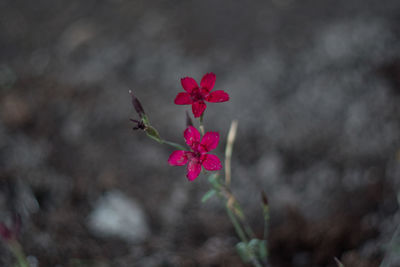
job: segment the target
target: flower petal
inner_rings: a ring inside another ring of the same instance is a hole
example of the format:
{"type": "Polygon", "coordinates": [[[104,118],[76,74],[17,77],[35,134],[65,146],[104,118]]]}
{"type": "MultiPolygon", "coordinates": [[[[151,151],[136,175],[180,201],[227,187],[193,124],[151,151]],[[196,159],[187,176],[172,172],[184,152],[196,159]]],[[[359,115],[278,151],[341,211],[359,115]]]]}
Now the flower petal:
{"type": "Polygon", "coordinates": [[[179,92],[175,99],[174,103],[178,105],[183,105],[192,104],[193,102],[189,94],[185,92],[181,92],[180,94],[179,92]]]}
{"type": "Polygon", "coordinates": [[[181,166],[186,164],[188,160],[187,156],[186,155],[186,151],[178,150],[180,151],[176,150],[178,151],[174,151],[169,157],[168,161],[170,165],[175,166],[181,166]]]}
{"type": "Polygon", "coordinates": [[[208,152],[214,149],[218,146],[219,140],[219,133],[217,132],[207,132],[203,137],[200,144],[199,149],[200,152],[208,152]]]}
{"type": "Polygon", "coordinates": [[[211,171],[213,171],[220,170],[222,167],[221,163],[219,159],[216,155],[208,154],[207,154],[203,156],[205,156],[205,158],[202,164],[205,169],[211,171]]]}
{"type": "Polygon", "coordinates": [[[193,126],[189,126],[184,132],[184,137],[186,142],[189,147],[196,151],[197,151],[197,147],[200,142],[200,138],[201,138],[199,131],[194,127],[193,126]]]}
{"type": "Polygon", "coordinates": [[[197,83],[193,78],[189,77],[184,77],[186,78],[182,78],[181,81],[182,86],[186,92],[191,93],[194,89],[198,88],[198,84],[197,83]]]}
{"type": "Polygon", "coordinates": [[[208,73],[204,75],[201,81],[200,86],[204,89],[206,89],[209,93],[212,90],[215,84],[216,79],[216,75],[213,73],[208,73]]]}
{"type": "Polygon", "coordinates": [[[187,177],[189,181],[192,181],[198,177],[201,171],[201,166],[200,162],[196,159],[192,159],[194,160],[190,160],[187,167],[187,177]]]}
{"type": "Polygon", "coordinates": [[[201,116],[206,108],[207,107],[205,102],[201,100],[202,101],[197,101],[192,104],[192,110],[195,117],[196,118],[201,116]]]}
{"type": "Polygon", "coordinates": [[[218,90],[209,94],[206,98],[207,101],[212,102],[225,102],[229,100],[230,99],[229,95],[224,91],[222,90],[218,90]]]}

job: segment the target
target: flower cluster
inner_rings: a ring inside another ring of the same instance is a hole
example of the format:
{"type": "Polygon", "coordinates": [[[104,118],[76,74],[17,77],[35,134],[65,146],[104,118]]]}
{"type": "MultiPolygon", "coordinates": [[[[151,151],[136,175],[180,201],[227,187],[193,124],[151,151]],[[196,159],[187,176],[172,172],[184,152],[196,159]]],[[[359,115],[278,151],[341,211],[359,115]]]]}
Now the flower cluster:
{"type": "MultiPolygon", "coordinates": [[[[198,177],[203,167],[209,171],[221,170],[222,166],[220,160],[216,155],[207,153],[217,148],[219,141],[219,132],[206,132],[205,135],[202,129],[203,137],[201,137],[201,133],[194,127],[188,115],[188,126],[184,133],[184,138],[190,150],[185,150],[185,148],[177,144],[162,139],[156,129],[151,125],[147,116],[141,104],[134,94],[130,91],[132,98],[132,104],[141,120],[131,119],[131,121],[135,123],[134,130],[140,129],[145,131],[147,135],[158,142],[171,145],[179,149],[174,151],[170,156],[168,160],[169,164],[175,166],[182,166],[187,164],[187,177],[190,182],[198,177]]],[[[207,73],[201,78],[200,87],[192,77],[186,77],[181,79],[181,83],[185,92],[178,93],[174,102],[178,105],[192,105],[192,111],[195,118],[200,118],[200,123],[202,123],[203,117],[207,106],[205,102],[225,102],[229,100],[229,95],[224,91],[220,90],[212,91],[215,84],[216,78],[215,73],[207,73]]]]}
{"type": "MultiPolygon", "coordinates": [[[[198,177],[203,166],[206,170],[213,171],[220,170],[222,167],[221,163],[218,157],[212,154],[208,154],[209,151],[216,149],[219,142],[219,132],[208,132],[201,138],[200,132],[193,126],[189,126],[184,132],[185,143],[190,147],[191,151],[177,150],[172,153],[168,160],[169,164],[175,166],[181,166],[187,164],[187,177],[189,181],[192,181],[198,177]]],[[[215,73],[207,73],[202,77],[199,87],[196,81],[190,77],[181,78],[181,82],[183,89],[187,92],[182,92],[177,95],[174,102],[178,105],[192,105],[192,111],[195,118],[202,117],[207,106],[205,101],[212,102],[225,102],[229,100],[229,96],[225,91],[219,90],[211,92],[215,84],[216,78],[215,73]]]]}
{"type": "MultiPolygon", "coordinates": [[[[178,93],[174,101],[178,105],[191,105],[192,111],[195,118],[199,118],[197,129],[187,111],[186,114],[186,122],[187,126],[183,134],[187,147],[163,139],[151,124],[138,99],[137,99],[131,91],[132,103],[140,119],[130,119],[135,123],[134,130],[144,130],[148,136],[162,144],[167,144],[176,148],[170,155],[168,159],[168,163],[173,166],[182,166],[187,165],[187,172],[186,176],[189,181],[193,181],[199,176],[203,169],[209,171],[217,171],[223,168],[220,160],[216,155],[209,153],[217,148],[220,137],[218,132],[210,131],[206,132],[203,125],[204,113],[207,107],[206,102],[227,102],[230,98],[226,91],[218,90],[212,91],[215,85],[216,77],[214,73],[207,73],[201,78],[200,87],[192,77],[186,77],[181,79],[182,88],[186,91],[178,93]]],[[[265,193],[262,190],[262,197],[264,224],[264,238],[260,239],[256,236],[249,223],[239,203],[232,193],[230,188],[231,174],[231,159],[233,143],[235,138],[237,126],[237,121],[233,121],[228,134],[225,155],[225,178],[223,181],[221,175],[217,173],[211,175],[207,178],[212,188],[205,193],[201,200],[203,203],[214,195],[225,202],[226,210],[238,236],[241,240],[236,246],[239,255],[244,263],[252,263],[255,267],[268,266],[267,258],[268,254],[267,243],[267,239],[269,216],[268,200],[265,193]]]]}

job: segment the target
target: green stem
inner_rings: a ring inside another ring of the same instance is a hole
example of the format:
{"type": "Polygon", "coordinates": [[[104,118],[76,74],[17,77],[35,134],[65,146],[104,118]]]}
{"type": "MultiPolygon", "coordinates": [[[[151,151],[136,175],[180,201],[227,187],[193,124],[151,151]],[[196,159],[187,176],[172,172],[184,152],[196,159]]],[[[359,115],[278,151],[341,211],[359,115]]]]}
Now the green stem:
{"type": "MultiPolygon", "coordinates": [[[[234,226],[236,232],[243,243],[248,244],[248,240],[245,234],[245,231],[243,231],[242,227],[234,214],[230,209],[231,208],[227,207],[226,206],[227,212],[231,221],[234,226]]],[[[251,263],[256,267],[262,267],[262,265],[252,251],[250,255],[251,263]]]]}
{"type": "Polygon", "coordinates": [[[239,217],[239,218],[242,223],[244,227],[245,231],[249,237],[250,238],[252,239],[255,238],[255,235],[244,214],[242,209],[238,202],[235,199],[237,206],[235,206],[239,209],[242,215],[242,217],[239,217]]]}
{"type": "Polygon", "coordinates": [[[264,232],[263,239],[266,240],[267,240],[268,236],[268,232],[269,220],[269,209],[268,207],[264,207],[264,232]]]}
{"type": "Polygon", "coordinates": [[[180,150],[187,150],[187,148],[176,143],[165,140],[161,140],[161,143],[169,145],[180,150]]]}
{"type": "Polygon", "coordinates": [[[203,122],[203,115],[205,114],[202,114],[199,119],[199,125],[200,123],[199,128],[202,135],[203,137],[205,133],[205,130],[203,122]]]}
{"type": "Polygon", "coordinates": [[[26,257],[23,251],[21,245],[16,241],[14,241],[10,243],[10,247],[12,251],[18,262],[18,265],[21,267],[29,267],[29,265],[26,259],[26,257]]]}
{"type": "MultiPolygon", "coordinates": [[[[244,228],[244,230],[250,239],[256,238],[255,237],[255,235],[250,225],[247,220],[242,208],[241,207],[237,200],[234,197],[234,202],[233,206],[239,213],[237,217],[238,217],[244,228]]],[[[228,195],[233,195],[228,187],[229,186],[223,185],[224,186],[224,190],[228,193],[228,195]]],[[[229,200],[229,196],[227,197],[229,200]]]]}
{"type": "Polygon", "coordinates": [[[393,252],[394,247],[400,243],[400,224],[399,224],[396,229],[393,235],[389,244],[389,248],[387,250],[383,260],[380,266],[381,267],[387,267],[391,266],[391,259],[393,252]],[[397,244],[395,243],[398,242],[397,244]]]}
{"type": "MultiPolygon", "coordinates": [[[[247,245],[249,241],[248,237],[246,236],[246,232],[250,238],[254,238],[254,234],[244,217],[242,218],[244,215],[241,208],[238,204],[236,200],[235,199],[236,208],[238,208],[242,216],[236,215],[235,214],[228,205],[227,203],[226,207],[227,213],[231,222],[232,223],[239,238],[243,243],[247,245]],[[237,217],[243,222],[246,222],[247,225],[244,224],[245,230],[243,230],[243,226],[241,224],[238,220],[237,217]]],[[[221,200],[222,199],[229,198],[230,191],[229,190],[226,186],[225,184],[219,184],[223,187],[221,188],[213,188],[219,192],[224,191],[225,191],[225,194],[218,194],[221,200]]],[[[252,264],[256,267],[263,267],[263,266],[257,258],[257,257],[254,253],[249,251],[249,257],[252,264]]],[[[235,208],[234,205],[231,207],[235,208]]]]}
{"type": "Polygon", "coordinates": [[[262,264],[256,259],[257,258],[253,256],[251,260],[252,264],[257,267],[262,267],[262,264]]]}
{"type": "Polygon", "coordinates": [[[248,241],[248,240],[241,226],[237,220],[235,216],[231,210],[227,206],[227,212],[230,219],[238,235],[242,242],[247,243],[248,241]]]}

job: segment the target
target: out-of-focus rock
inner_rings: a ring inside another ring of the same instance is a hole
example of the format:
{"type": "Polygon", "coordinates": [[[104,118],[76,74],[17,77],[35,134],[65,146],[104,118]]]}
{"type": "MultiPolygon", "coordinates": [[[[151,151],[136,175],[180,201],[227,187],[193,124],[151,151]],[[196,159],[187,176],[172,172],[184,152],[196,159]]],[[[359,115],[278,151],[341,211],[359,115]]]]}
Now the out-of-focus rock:
{"type": "Polygon", "coordinates": [[[36,139],[30,138],[22,134],[11,136],[11,137],[5,147],[4,151],[7,156],[4,161],[4,165],[6,166],[6,169],[18,169],[19,171],[37,168],[41,165],[45,163],[52,148],[52,144],[45,139],[36,139]]]}
{"type": "Polygon", "coordinates": [[[1,118],[3,122],[8,125],[14,127],[21,126],[28,121],[31,117],[31,111],[26,99],[23,98],[14,94],[6,95],[1,103],[1,118]]]}
{"type": "Polygon", "coordinates": [[[88,228],[96,235],[102,237],[116,237],[132,243],[136,243],[145,240],[149,233],[149,229],[146,221],[144,212],[138,203],[124,195],[124,194],[118,191],[109,191],[98,200],[88,219],[88,228]]]}

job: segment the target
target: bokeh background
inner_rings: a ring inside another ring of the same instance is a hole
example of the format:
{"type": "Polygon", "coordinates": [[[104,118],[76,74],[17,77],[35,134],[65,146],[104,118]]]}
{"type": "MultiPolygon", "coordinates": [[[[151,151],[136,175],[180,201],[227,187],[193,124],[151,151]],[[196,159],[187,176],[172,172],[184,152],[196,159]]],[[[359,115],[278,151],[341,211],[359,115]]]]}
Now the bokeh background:
{"type": "MultiPolygon", "coordinates": [[[[217,76],[215,88],[227,91],[232,99],[225,104],[210,104],[205,115],[206,128],[219,131],[223,139],[216,153],[223,158],[225,139],[231,120],[238,119],[239,125],[233,156],[233,190],[244,207],[258,235],[262,235],[263,226],[260,202],[260,188],[268,194],[271,211],[269,243],[271,266],[336,266],[333,258],[338,257],[346,266],[377,267],[385,255],[392,261],[391,266],[400,266],[399,256],[385,252],[400,220],[397,195],[400,190],[400,1],[357,0],[177,1],[135,1],[121,0],[50,1],[2,0],[0,7],[0,220],[9,223],[15,212],[22,215],[21,243],[33,266],[243,266],[234,249],[237,238],[221,203],[215,198],[203,205],[200,200],[209,187],[206,176],[189,183],[185,177],[185,168],[168,166],[167,159],[172,150],[147,138],[143,132],[134,132],[128,118],[137,118],[127,90],[133,90],[142,103],[152,123],[167,140],[183,143],[186,107],[173,105],[174,96],[181,91],[180,78],[188,75],[198,80],[207,72],[214,72],[217,76]]],[[[12,266],[13,257],[3,241],[0,246],[0,266],[12,266]]]]}

